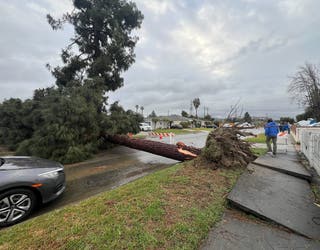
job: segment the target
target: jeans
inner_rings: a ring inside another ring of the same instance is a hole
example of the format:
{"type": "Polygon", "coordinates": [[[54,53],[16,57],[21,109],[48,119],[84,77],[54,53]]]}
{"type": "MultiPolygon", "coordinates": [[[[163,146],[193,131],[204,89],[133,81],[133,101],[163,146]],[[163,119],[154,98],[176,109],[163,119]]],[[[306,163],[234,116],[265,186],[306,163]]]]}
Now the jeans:
{"type": "Polygon", "coordinates": [[[277,149],[277,137],[275,136],[267,136],[266,138],[266,142],[268,150],[268,152],[273,152],[273,154],[276,155],[277,149]],[[272,151],[271,147],[270,140],[272,140],[273,146],[273,151],[272,151]]]}

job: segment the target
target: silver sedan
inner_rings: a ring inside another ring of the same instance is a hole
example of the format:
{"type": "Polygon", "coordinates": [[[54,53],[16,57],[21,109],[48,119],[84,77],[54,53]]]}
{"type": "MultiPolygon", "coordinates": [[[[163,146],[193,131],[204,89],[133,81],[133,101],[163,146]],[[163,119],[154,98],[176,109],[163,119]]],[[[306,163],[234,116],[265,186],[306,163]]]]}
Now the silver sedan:
{"type": "Polygon", "coordinates": [[[0,157],[0,227],[9,226],[17,223],[23,220],[29,216],[37,205],[49,202],[60,196],[64,191],[66,187],[65,182],[65,178],[64,167],[59,163],[53,161],[32,157],[18,157],[9,156],[9,157],[0,157]]]}

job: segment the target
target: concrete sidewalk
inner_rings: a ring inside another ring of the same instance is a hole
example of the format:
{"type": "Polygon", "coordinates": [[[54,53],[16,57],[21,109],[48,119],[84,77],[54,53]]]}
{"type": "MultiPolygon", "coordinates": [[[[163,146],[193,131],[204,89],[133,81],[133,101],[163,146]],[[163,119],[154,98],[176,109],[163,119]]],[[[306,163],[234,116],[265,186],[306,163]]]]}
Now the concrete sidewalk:
{"type": "Polygon", "coordinates": [[[228,210],[224,215],[218,227],[210,231],[208,239],[200,250],[278,250],[290,249],[291,250],[302,250],[306,249],[319,250],[320,246],[319,242],[307,238],[296,234],[278,226],[259,220],[250,218],[246,215],[238,212],[228,210]]]}
{"type": "Polygon", "coordinates": [[[314,202],[314,197],[310,187],[311,174],[300,163],[294,146],[291,142],[291,138],[288,136],[285,150],[282,151],[274,158],[268,155],[259,158],[252,164],[250,164],[245,172],[239,179],[235,186],[228,196],[228,200],[234,207],[225,214],[220,224],[211,231],[207,240],[200,249],[303,249],[320,249],[320,209],[314,202]],[[254,215],[267,222],[257,223],[257,220],[240,211],[254,215]],[[234,216],[231,210],[238,210],[238,213],[242,214],[242,219],[234,216]],[[274,225],[282,225],[277,227],[271,226],[270,221],[274,225]]]}

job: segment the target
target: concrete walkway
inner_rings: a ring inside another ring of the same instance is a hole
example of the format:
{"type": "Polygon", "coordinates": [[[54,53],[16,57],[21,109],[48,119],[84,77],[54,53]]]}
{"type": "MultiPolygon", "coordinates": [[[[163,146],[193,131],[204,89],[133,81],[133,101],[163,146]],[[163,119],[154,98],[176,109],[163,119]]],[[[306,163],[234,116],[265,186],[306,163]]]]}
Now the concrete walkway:
{"type": "Polygon", "coordinates": [[[284,173],[286,174],[304,179],[308,181],[311,181],[312,176],[311,175],[306,169],[302,167],[300,162],[298,160],[297,154],[278,154],[278,156],[274,158],[267,154],[256,159],[253,163],[253,164],[257,165],[284,173]]]}
{"type": "Polygon", "coordinates": [[[200,248],[203,250],[268,250],[282,250],[286,249],[291,250],[303,250],[305,249],[320,250],[320,243],[302,236],[292,233],[274,225],[269,224],[262,221],[245,218],[246,215],[236,215],[232,212],[227,211],[224,216],[218,227],[217,227],[210,232],[208,239],[205,244],[200,248]]]}
{"type": "Polygon", "coordinates": [[[284,227],[274,227],[267,223],[261,224],[245,215],[245,220],[232,216],[232,213],[227,212],[220,224],[211,231],[207,240],[200,249],[316,249],[320,249],[320,209],[314,202],[314,198],[309,183],[311,176],[298,160],[294,145],[292,145],[290,136],[275,158],[269,155],[258,158],[253,164],[249,164],[248,168],[238,181],[228,197],[229,202],[233,205],[233,210],[244,211],[265,220],[284,227]]]}

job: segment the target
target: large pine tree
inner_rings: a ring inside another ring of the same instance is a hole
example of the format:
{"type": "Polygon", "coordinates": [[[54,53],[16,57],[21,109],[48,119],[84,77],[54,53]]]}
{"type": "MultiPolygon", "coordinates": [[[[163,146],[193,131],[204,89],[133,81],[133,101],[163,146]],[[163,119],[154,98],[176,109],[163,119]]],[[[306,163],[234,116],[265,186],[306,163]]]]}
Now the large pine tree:
{"type": "Polygon", "coordinates": [[[117,103],[111,105],[107,111],[106,92],[115,90],[123,85],[122,73],[129,68],[134,61],[134,48],[138,38],[131,34],[133,30],[140,27],[143,17],[134,3],[123,0],[73,0],[74,8],[72,12],[64,14],[62,18],[56,20],[48,14],[47,19],[53,29],[60,29],[66,22],[74,26],[74,36],[68,46],[62,50],[61,56],[63,65],[52,68],[48,66],[56,80],[56,87],[36,90],[32,99],[23,102],[18,99],[12,99],[0,105],[0,113],[2,117],[0,124],[0,143],[8,145],[20,155],[33,155],[56,160],[66,163],[76,162],[86,158],[100,147],[105,146],[101,136],[105,134],[114,134],[140,131],[138,125],[143,120],[142,116],[132,111],[126,111],[117,103]]]}

